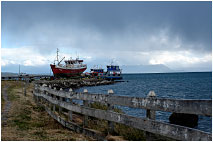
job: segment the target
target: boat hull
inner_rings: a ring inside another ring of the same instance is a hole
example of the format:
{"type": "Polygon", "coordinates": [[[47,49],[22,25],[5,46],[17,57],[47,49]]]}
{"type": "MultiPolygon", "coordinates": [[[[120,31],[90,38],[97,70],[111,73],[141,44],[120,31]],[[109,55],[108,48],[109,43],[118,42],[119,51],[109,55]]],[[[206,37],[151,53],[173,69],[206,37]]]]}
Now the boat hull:
{"type": "Polygon", "coordinates": [[[109,80],[120,80],[124,78],[121,76],[103,76],[102,78],[109,80]]]}
{"type": "Polygon", "coordinates": [[[70,69],[58,68],[54,65],[50,64],[52,65],[50,65],[53,73],[55,77],[77,77],[81,75],[87,68],[86,67],[84,68],[74,69],[70,69]]]}

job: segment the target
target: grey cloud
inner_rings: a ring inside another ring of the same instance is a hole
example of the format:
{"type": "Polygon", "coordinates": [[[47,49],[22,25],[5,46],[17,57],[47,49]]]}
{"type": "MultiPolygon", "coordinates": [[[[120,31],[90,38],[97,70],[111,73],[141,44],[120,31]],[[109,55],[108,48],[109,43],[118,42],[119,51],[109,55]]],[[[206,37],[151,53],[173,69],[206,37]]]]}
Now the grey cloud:
{"type": "MultiPolygon", "coordinates": [[[[137,52],[168,51],[177,51],[186,50],[203,54],[211,53],[212,33],[211,20],[211,2],[130,2],[67,2],[9,2],[4,1],[2,4],[2,47],[5,48],[11,47],[30,46],[37,50],[43,54],[49,54],[55,52],[56,48],[66,48],[72,50],[78,50],[101,58],[102,57],[108,58],[101,53],[112,54],[111,56],[119,58],[128,64],[128,60],[124,59],[127,51],[133,55],[137,52]],[[164,37],[167,42],[163,43],[164,37]]],[[[142,63],[146,64],[149,60],[149,57],[144,57],[142,63]]]]}
{"type": "Polygon", "coordinates": [[[84,26],[92,26],[102,31],[109,32],[113,32],[123,30],[125,29],[127,25],[136,24],[145,27],[153,27],[147,30],[151,30],[155,27],[166,25],[169,23],[171,23],[180,30],[182,26],[187,33],[191,33],[186,30],[194,31],[200,30],[195,28],[197,26],[203,25],[205,29],[209,28],[211,20],[211,2],[2,2],[2,18],[20,23],[21,28],[27,26],[29,27],[34,24],[40,22],[48,22],[54,25],[67,26],[73,23],[78,24],[84,26]]]}

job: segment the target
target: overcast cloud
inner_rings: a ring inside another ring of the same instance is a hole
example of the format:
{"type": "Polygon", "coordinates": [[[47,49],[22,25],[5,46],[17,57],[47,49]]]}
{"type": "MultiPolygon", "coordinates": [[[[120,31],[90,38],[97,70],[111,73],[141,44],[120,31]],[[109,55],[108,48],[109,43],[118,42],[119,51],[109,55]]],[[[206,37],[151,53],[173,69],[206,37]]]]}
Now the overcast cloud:
{"type": "Polygon", "coordinates": [[[104,65],[109,64],[111,59],[115,59],[116,63],[120,65],[138,65],[163,64],[172,69],[179,70],[187,68],[208,68],[208,71],[211,70],[212,58],[212,27],[211,2],[99,2],[94,2],[2,2],[2,36],[1,65],[3,71],[12,70],[12,65],[20,64],[24,66],[40,66],[49,65],[50,61],[54,60],[56,48],[59,48],[62,54],[68,58],[69,56],[76,57],[76,53],[90,66],[100,64],[104,65]]]}

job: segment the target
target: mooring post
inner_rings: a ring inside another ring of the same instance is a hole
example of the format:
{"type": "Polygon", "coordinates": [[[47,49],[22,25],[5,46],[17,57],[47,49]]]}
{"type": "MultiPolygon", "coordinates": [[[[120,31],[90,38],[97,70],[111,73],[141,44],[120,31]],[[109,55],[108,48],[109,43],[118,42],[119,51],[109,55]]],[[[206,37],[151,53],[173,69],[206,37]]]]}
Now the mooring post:
{"type": "MultiPolygon", "coordinates": [[[[68,113],[68,119],[71,123],[72,121],[72,111],[69,110],[68,113]]],[[[69,91],[71,94],[73,92],[72,88],[70,88],[69,91]]],[[[70,99],[70,103],[72,104],[72,99],[70,99]]]]}
{"type": "MultiPolygon", "coordinates": [[[[112,134],[114,131],[114,122],[110,121],[108,121],[108,133],[112,134]]],[[[114,107],[112,104],[106,104],[108,105],[108,109],[109,111],[113,111],[114,107]]],[[[114,94],[114,93],[112,89],[108,90],[109,97],[110,96],[114,94]]]]}
{"type": "MultiPolygon", "coordinates": [[[[146,113],[146,117],[149,119],[155,120],[156,116],[156,112],[152,110],[148,109],[147,109],[146,113]]],[[[156,95],[154,91],[150,91],[147,96],[148,99],[155,99],[156,97],[156,95]]],[[[154,140],[152,138],[152,134],[150,132],[146,132],[146,140],[149,141],[154,140]]]]}
{"type": "MultiPolygon", "coordinates": [[[[83,126],[86,127],[88,126],[88,116],[86,115],[84,115],[84,122],[83,126]]],[[[89,105],[87,100],[83,100],[84,107],[88,107],[89,105]]],[[[84,89],[83,94],[87,94],[88,92],[88,90],[86,89],[84,89]]]]}
{"type": "MultiPolygon", "coordinates": [[[[62,107],[59,106],[59,114],[63,113],[62,112],[62,107]]],[[[61,97],[59,97],[60,102],[62,102],[63,98],[61,97]]],[[[61,91],[64,89],[60,88],[60,92],[61,91]]]]}

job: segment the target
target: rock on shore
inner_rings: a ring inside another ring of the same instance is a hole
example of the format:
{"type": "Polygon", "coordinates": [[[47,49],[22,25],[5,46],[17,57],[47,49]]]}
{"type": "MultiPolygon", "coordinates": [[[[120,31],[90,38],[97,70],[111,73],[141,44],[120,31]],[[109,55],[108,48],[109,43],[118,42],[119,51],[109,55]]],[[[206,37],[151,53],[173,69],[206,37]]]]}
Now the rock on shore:
{"type": "Polygon", "coordinates": [[[45,84],[49,86],[50,84],[52,87],[61,88],[77,88],[85,86],[91,86],[106,85],[115,83],[116,82],[112,81],[101,79],[71,79],[67,80],[59,80],[45,81],[41,81],[35,82],[41,84],[45,84]]]}
{"type": "Polygon", "coordinates": [[[197,126],[198,124],[198,115],[192,114],[176,113],[172,113],[172,114],[169,118],[170,123],[180,125],[189,127],[193,128],[197,126]]]}

